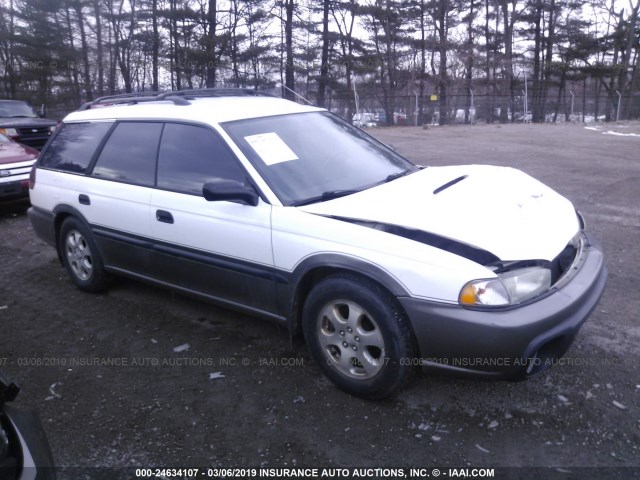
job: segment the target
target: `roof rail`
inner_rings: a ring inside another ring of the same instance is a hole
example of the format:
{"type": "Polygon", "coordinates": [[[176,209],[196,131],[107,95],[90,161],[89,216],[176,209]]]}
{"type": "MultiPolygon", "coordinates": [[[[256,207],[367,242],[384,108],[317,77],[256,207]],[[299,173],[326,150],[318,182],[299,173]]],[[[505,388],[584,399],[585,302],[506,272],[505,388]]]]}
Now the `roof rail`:
{"type": "Polygon", "coordinates": [[[265,92],[247,88],[204,88],[200,89],[190,89],[174,91],[170,91],[163,94],[162,97],[166,98],[174,96],[179,97],[195,98],[202,97],[216,97],[239,96],[267,96],[271,97],[272,95],[265,92]]]}
{"type": "Polygon", "coordinates": [[[177,105],[188,105],[191,103],[187,100],[203,97],[255,96],[273,96],[264,92],[246,88],[204,88],[202,89],[196,89],[160,92],[156,91],[129,93],[115,95],[105,96],[83,104],[77,111],[88,110],[99,105],[132,104],[136,104],[144,102],[161,101],[170,101],[177,105]]]}
{"type": "MultiPolygon", "coordinates": [[[[135,104],[143,102],[147,102],[160,100],[160,98],[168,92],[149,91],[147,92],[140,92],[119,94],[100,97],[92,101],[84,103],[77,111],[82,111],[90,109],[100,105],[105,106],[119,104],[135,104]]],[[[189,103],[182,99],[178,98],[174,99],[166,99],[180,105],[188,105],[189,103]]]]}

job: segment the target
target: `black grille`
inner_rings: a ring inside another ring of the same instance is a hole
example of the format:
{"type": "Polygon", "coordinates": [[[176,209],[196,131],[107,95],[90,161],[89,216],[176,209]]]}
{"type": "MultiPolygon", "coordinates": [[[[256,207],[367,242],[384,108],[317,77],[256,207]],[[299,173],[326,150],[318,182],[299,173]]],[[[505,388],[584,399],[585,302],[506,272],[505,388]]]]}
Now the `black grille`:
{"type": "Polygon", "coordinates": [[[47,141],[50,135],[50,128],[47,126],[39,126],[37,127],[20,127],[16,129],[18,132],[19,136],[18,140],[19,142],[38,149],[42,148],[47,141]]]}

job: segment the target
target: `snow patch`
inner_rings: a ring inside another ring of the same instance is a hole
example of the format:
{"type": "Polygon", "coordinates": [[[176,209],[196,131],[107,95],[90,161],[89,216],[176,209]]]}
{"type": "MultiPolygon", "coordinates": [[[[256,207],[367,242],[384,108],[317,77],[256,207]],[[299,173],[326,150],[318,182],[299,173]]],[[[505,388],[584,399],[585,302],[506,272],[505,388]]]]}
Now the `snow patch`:
{"type": "Polygon", "coordinates": [[[612,131],[609,131],[605,132],[601,132],[605,135],[625,136],[638,137],[640,137],[640,134],[630,133],[624,133],[612,131]]]}

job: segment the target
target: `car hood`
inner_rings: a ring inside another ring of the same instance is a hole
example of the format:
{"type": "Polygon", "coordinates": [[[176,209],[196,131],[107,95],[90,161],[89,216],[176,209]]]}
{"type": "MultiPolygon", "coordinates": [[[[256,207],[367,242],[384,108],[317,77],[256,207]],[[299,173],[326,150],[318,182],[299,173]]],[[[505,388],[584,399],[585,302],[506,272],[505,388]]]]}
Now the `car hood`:
{"type": "Polygon", "coordinates": [[[0,165],[5,164],[9,164],[30,161],[37,159],[39,152],[31,147],[12,142],[0,143],[0,165]]]}
{"type": "Polygon", "coordinates": [[[299,207],[305,212],[344,219],[396,226],[428,233],[487,251],[504,261],[521,260],[551,260],[559,254],[579,231],[580,225],[573,204],[553,190],[523,172],[512,168],[483,165],[430,167],[407,176],[348,196],[320,203],[299,207]]]}
{"type": "Polygon", "coordinates": [[[35,127],[54,126],[58,123],[49,119],[37,117],[0,117],[0,127],[4,128],[21,127],[28,127],[32,126],[35,127]]]}

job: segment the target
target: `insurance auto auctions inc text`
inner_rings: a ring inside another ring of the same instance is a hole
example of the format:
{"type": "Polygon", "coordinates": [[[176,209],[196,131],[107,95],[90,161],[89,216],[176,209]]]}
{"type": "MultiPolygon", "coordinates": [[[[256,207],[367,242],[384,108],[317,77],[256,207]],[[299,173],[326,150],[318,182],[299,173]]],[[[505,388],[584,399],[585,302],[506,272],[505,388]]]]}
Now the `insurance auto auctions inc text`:
{"type": "Polygon", "coordinates": [[[488,468],[466,468],[454,469],[450,468],[441,470],[436,468],[332,468],[328,469],[310,468],[260,468],[258,474],[258,478],[356,478],[379,479],[414,478],[429,478],[448,477],[452,478],[477,477],[493,478],[495,474],[494,469],[488,468]]]}

